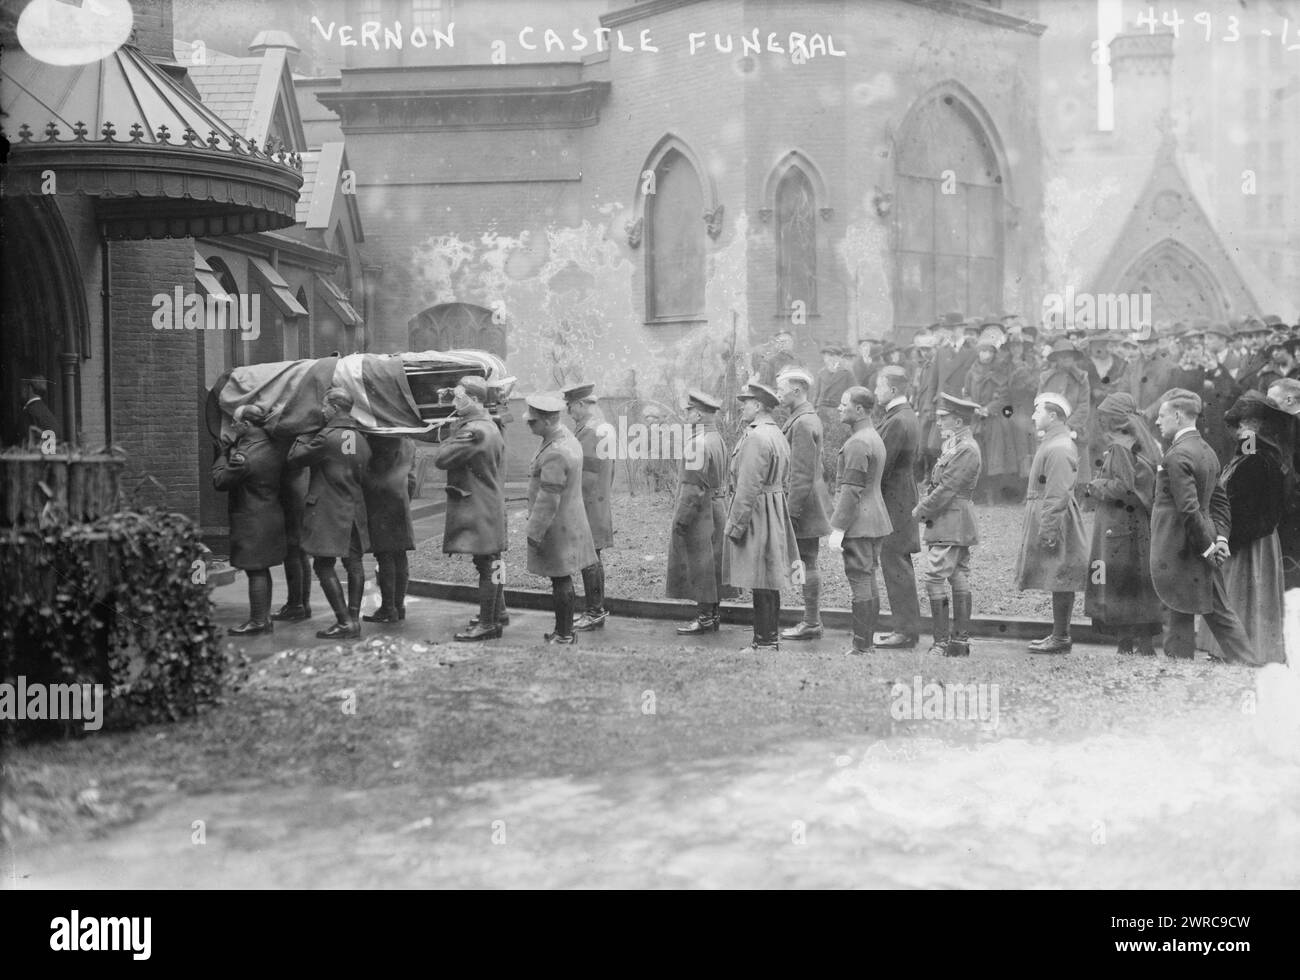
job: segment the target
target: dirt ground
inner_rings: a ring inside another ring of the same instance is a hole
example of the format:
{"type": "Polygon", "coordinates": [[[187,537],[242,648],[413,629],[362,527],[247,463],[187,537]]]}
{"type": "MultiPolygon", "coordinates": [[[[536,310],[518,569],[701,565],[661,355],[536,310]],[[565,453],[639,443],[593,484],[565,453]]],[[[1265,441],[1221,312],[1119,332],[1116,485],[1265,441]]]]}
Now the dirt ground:
{"type": "MultiPolygon", "coordinates": [[[[1300,685],[1292,671],[1117,656],[1111,648],[1079,646],[1067,657],[1034,657],[1017,643],[978,639],[969,660],[946,660],[911,650],[851,658],[843,634],[760,658],[737,650],[750,636],[740,627],[684,643],[669,623],[616,619],[570,648],[543,645],[548,613],[515,611],[505,638],[476,646],[445,642],[472,612],[468,605],[411,598],[407,622],[346,647],[314,640],[323,618],[241,644],[255,665],[244,689],[193,721],[7,750],[3,769],[4,886],[16,888],[79,887],[1295,887],[1300,884],[1300,685]],[[910,718],[930,684],[979,692],[984,701],[910,718]]],[[[244,616],[242,582],[218,591],[220,622],[231,626],[244,616]]]]}
{"type": "MultiPolygon", "coordinates": [[[[663,598],[673,503],[671,492],[632,494],[620,492],[613,499],[615,546],[602,552],[608,594],[622,597],[663,598]]],[[[1017,591],[1013,574],[1019,550],[1024,504],[990,504],[977,506],[981,543],[973,549],[971,562],[976,616],[981,618],[1020,617],[1051,621],[1050,593],[1017,591]]],[[[422,541],[412,560],[413,577],[464,583],[477,581],[469,557],[441,554],[441,524],[436,534],[422,541]]],[[[851,598],[839,554],[824,550],[819,562],[823,577],[822,605],[827,608],[849,609],[851,598]]],[[[506,585],[511,588],[543,588],[547,583],[511,560],[512,553],[506,553],[506,585]]],[[[523,561],[522,545],[526,538],[525,504],[517,503],[509,510],[509,541],[517,543],[515,553],[523,561]]],[[[921,555],[913,559],[922,611],[929,608],[921,578],[921,555]]],[[[799,590],[789,589],[783,593],[783,606],[796,607],[803,603],[799,590]]],[[[1083,595],[1076,596],[1075,619],[1083,617],[1083,595]]],[[[1084,514],[1087,533],[1091,535],[1092,515],[1084,514]]],[[[880,579],[883,610],[890,608],[880,579]]]]}

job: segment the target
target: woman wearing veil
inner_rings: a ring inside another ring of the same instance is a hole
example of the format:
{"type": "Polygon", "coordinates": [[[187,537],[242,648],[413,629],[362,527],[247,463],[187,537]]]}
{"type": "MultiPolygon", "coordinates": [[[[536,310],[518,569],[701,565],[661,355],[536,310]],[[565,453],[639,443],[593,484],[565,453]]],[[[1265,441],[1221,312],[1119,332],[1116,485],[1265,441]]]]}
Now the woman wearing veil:
{"type": "Polygon", "coordinates": [[[1118,634],[1118,653],[1154,655],[1152,636],[1161,633],[1161,604],[1152,584],[1149,565],[1151,510],[1161,451],[1130,393],[1118,392],[1108,395],[1097,407],[1097,433],[1106,447],[1099,471],[1084,490],[1096,505],[1084,610],[1100,630],[1118,634]]]}

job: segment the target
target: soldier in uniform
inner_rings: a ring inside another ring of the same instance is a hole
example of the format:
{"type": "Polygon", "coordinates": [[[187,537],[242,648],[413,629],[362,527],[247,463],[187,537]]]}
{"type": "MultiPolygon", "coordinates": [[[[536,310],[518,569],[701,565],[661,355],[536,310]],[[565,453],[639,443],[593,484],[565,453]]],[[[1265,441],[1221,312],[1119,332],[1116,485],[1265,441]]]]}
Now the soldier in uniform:
{"type": "Polygon", "coordinates": [[[234,414],[236,439],[213,463],[211,474],[214,489],[229,492],[228,502],[230,526],[231,564],[247,573],[250,614],[248,621],[228,631],[233,635],[244,636],[272,633],[270,614],[272,595],[271,567],[284,561],[286,548],[284,515],[279,503],[279,490],[284,459],[283,450],[273,442],[264,430],[265,414],[258,406],[246,405],[236,409],[234,414]]]}
{"type": "Polygon", "coordinates": [[[1051,654],[1068,653],[1072,646],[1069,627],[1076,592],[1086,589],[1089,566],[1089,547],[1075,490],[1080,468],[1079,451],[1067,423],[1073,408],[1063,395],[1045,391],[1036,398],[1033,423],[1042,437],[1031,466],[1026,497],[1026,509],[1016,570],[1017,589],[1047,591],[1052,593],[1053,633],[1028,645],[1031,652],[1051,654]]]}
{"type": "Polygon", "coordinates": [[[884,413],[877,429],[886,451],[880,490],[894,531],[881,542],[879,560],[895,629],[876,644],[883,648],[914,648],[919,640],[919,607],[915,575],[911,555],[920,550],[918,525],[910,516],[918,500],[914,469],[920,446],[920,427],[915,413],[906,398],[907,374],[903,367],[891,366],[882,369],[877,376],[875,398],[884,413]]]}
{"type": "Polygon", "coordinates": [[[414,441],[408,436],[371,435],[367,437],[371,450],[371,459],[363,483],[372,552],[376,559],[376,576],[381,596],[381,605],[375,612],[362,617],[363,621],[390,623],[405,620],[405,598],[409,575],[409,559],[407,553],[415,549],[414,532],[409,502],[415,489],[415,469],[416,457],[414,441]]]}
{"type": "Polygon", "coordinates": [[[485,407],[488,390],[483,377],[465,376],[454,389],[453,404],[460,421],[451,438],[441,446],[433,464],[447,472],[447,506],[443,546],[444,554],[471,554],[478,577],[479,614],[466,629],[454,634],[457,641],[476,641],[499,638],[508,620],[505,610],[501,556],[507,549],[507,526],[504,481],[505,442],[500,429],[485,407]]]}
{"type": "Polygon", "coordinates": [[[582,447],[560,420],[564,404],[558,397],[535,395],[527,398],[525,420],[531,432],[539,437],[541,445],[530,466],[527,568],[529,572],[551,578],[554,602],[555,632],[544,634],[546,643],[569,645],[575,643],[574,618],[576,599],[572,576],[595,562],[596,554],[583,503],[582,490],[582,447]]]}
{"type": "Polygon", "coordinates": [[[781,632],[781,638],[789,640],[819,639],[823,634],[819,608],[821,580],[818,564],[820,538],[830,533],[829,518],[831,503],[824,476],[822,423],[807,396],[812,384],[811,375],[803,368],[791,367],[782,372],[778,379],[777,393],[781,403],[789,409],[789,415],[781,430],[790,448],[788,508],[804,573],[802,588],[805,608],[803,621],[781,632]]]}
{"type": "Polygon", "coordinates": [[[716,415],[722,406],[711,395],[692,389],[684,410],[692,431],[685,444],[679,474],[679,485],[669,549],[666,593],[668,597],[695,600],[699,605],[697,619],[676,629],[679,635],[694,635],[719,630],[720,601],[723,597],[722,567],[723,533],[726,515],[726,490],[727,456],[725,444],[716,426],[716,415]]]}
{"type": "Polygon", "coordinates": [[[850,653],[859,655],[874,653],[874,635],[879,613],[879,591],[876,573],[882,541],[894,530],[881,493],[881,484],[886,458],[885,444],[871,422],[876,403],[874,395],[866,387],[854,386],[843,394],[840,406],[841,421],[853,431],[840,450],[837,471],[838,496],[831,524],[834,530],[829,543],[842,551],[846,576],[851,586],[853,637],[850,653]]]}
{"type": "Polygon", "coordinates": [[[287,460],[290,466],[311,466],[311,477],[303,525],[302,548],[313,557],[313,567],[336,619],[335,625],[315,634],[321,639],[353,639],[361,637],[360,609],[364,593],[363,554],[370,549],[368,523],[362,484],[370,459],[370,448],[351,413],[353,399],[343,388],[333,387],[324,394],[322,409],[325,425],[315,433],[300,435],[289,449],[287,460]],[[335,560],[342,556],[348,579],[346,597],[335,568],[335,560]]]}
{"type": "MultiPolygon", "coordinates": [[[[310,601],[312,570],[311,559],[301,546],[302,528],[310,482],[310,470],[285,465],[282,470],[279,500],[283,513],[286,537],[285,573],[287,588],[286,604],[270,618],[278,621],[297,622],[311,618],[310,601]]],[[[289,446],[282,443],[281,454],[286,457],[289,446]]]]}
{"type": "Polygon", "coordinates": [[[913,511],[912,519],[926,524],[923,539],[926,549],[925,585],[932,615],[934,642],[930,652],[950,656],[969,655],[969,627],[972,605],[969,577],[969,549],[979,541],[972,497],[982,469],[980,452],[971,430],[971,423],[980,405],[941,392],[935,411],[938,427],[943,437],[944,449],[931,474],[924,494],[913,511]],[[952,633],[949,632],[949,583],[952,591],[952,633]]]}
{"type": "Polygon", "coordinates": [[[609,614],[604,607],[605,581],[601,551],[613,545],[614,532],[612,524],[611,499],[615,467],[613,453],[598,454],[602,431],[610,428],[602,418],[594,393],[594,383],[570,385],[563,392],[569,415],[574,423],[574,434],[582,448],[582,495],[596,556],[595,562],[582,570],[587,611],[574,623],[575,630],[586,631],[602,628],[609,614]]]}
{"type": "MultiPolygon", "coordinates": [[[[734,492],[725,520],[724,580],[733,587],[753,589],[755,639],[742,652],[779,649],[780,590],[798,568],[798,545],[787,507],[790,449],[771,414],[779,400],[775,390],[751,381],[736,397],[742,401],[742,420],[748,425],[731,456],[729,478],[734,492]]],[[[796,573],[793,577],[797,582],[803,575],[796,573]]]]}

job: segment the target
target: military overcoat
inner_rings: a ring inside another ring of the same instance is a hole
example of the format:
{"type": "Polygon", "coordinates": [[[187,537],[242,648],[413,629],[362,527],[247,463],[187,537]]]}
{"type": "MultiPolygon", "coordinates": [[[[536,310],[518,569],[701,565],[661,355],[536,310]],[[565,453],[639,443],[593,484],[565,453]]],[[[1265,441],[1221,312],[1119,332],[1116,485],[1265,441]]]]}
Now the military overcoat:
{"type": "Polygon", "coordinates": [[[596,556],[582,498],[582,448],[570,431],[561,425],[552,436],[543,441],[530,466],[527,570],[531,573],[554,578],[574,575],[596,562],[596,556]]]}
{"type": "Polygon", "coordinates": [[[230,527],[231,565],[241,569],[260,569],[280,564],[285,560],[286,548],[285,516],[280,500],[281,475],[284,463],[284,447],[270,439],[262,428],[252,427],[214,461],[210,472],[214,489],[228,492],[228,508],[230,527]]]}
{"type": "Polygon", "coordinates": [[[354,418],[349,415],[337,415],[316,432],[299,436],[290,448],[287,460],[291,466],[311,466],[311,478],[306,499],[301,546],[306,553],[318,557],[343,557],[349,554],[353,529],[357,531],[362,552],[370,551],[368,522],[362,482],[370,460],[370,449],[354,418]]]}

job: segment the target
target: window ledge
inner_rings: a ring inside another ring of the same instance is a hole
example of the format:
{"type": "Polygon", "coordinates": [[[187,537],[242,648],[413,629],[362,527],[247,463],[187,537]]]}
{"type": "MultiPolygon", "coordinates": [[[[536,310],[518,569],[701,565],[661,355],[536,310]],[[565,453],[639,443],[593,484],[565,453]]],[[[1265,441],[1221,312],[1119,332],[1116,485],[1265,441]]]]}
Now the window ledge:
{"type": "Polygon", "coordinates": [[[648,326],[665,325],[707,325],[708,321],[707,318],[697,315],[682,315],[680,316],[671,316],[648,318],[644,321],[644,325],[648,326]]]}

